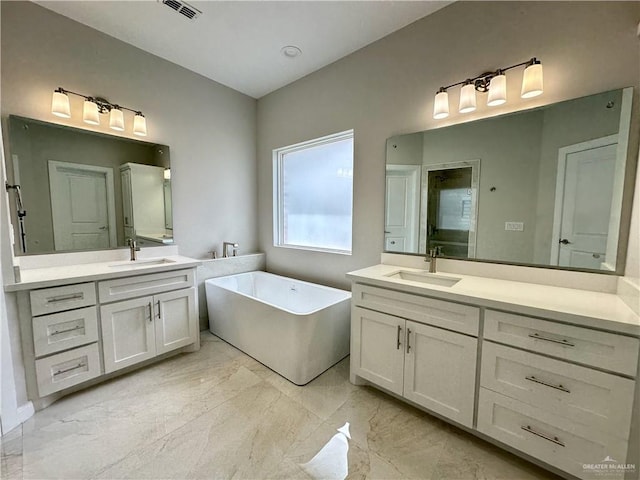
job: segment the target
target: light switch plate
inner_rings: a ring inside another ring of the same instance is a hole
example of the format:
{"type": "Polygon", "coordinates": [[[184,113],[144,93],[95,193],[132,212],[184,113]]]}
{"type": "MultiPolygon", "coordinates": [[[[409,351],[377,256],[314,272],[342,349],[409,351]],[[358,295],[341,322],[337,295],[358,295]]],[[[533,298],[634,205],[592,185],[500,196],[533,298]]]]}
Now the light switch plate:
{"type": "Polygon", "coordinates": [[[505,222],[505,231],[524,231],[524,223],[522,222],[505,222]]]}

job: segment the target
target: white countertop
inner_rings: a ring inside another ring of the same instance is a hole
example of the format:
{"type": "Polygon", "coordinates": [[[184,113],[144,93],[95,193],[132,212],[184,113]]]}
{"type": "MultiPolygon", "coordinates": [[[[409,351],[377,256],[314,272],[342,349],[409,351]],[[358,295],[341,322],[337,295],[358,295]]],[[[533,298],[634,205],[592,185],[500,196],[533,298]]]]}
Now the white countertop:
{"type": "Polygon", "coordinates": [[[388,278],[399,271],[422,272],[426,271],[412,268],[381,264],[348,273],[347,277],[356,282],[465,303],[560,321],[588,327],[632,335],[640,337],[640,318],[615,294],[497,279],[443,272],[437,272],[436,276],[459,278],[459,282],[450,287],[433,285],[414,281],[388,278]]]}
{"type": "Polygon", "coordinates": [[[194,267],[200,265],[202,261],[177,255],[154,258],[143,258],[136,261],[126,261],[118,260],[96,263],[90,263],[21,270],[21,281],[5,284],[4,289],[9,292],[61,285],[137,275],[194,267]],[[165,263],[152,263],[163,259],[165,263]]]}

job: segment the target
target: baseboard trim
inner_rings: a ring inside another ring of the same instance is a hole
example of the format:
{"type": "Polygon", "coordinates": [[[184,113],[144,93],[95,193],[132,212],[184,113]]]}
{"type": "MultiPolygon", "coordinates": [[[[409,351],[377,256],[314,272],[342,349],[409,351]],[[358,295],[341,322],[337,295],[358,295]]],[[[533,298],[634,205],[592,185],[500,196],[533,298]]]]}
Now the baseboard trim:
{"type": "Polygon", "coordinates": [[[29,401],[17,409],[17,416],[19,423],[23,423],[34,415],[35,411],[33,403],[29,401]]]}
{"type": "Polygon", "coordinates": [[[28,402],[14,410],[11,415],[3,414],[2,419],[2,435],[6,435],[20,425],[33,416],[35,412],[34,406],[32,402],[28,400],[28,402]]]}

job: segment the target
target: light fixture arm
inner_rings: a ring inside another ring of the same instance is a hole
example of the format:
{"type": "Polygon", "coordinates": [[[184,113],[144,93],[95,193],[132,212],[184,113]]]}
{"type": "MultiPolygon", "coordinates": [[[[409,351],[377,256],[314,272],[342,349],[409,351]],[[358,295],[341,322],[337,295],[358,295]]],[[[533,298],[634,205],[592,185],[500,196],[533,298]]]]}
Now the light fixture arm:
{"type": "Polygon", "coordinates": [[[83,98],[88,101],[98,104],[98,111],[101,113],[107,113],[114,109],[126,110],[131,112],[135,114],[142,114],[140,110],[130,108],[120,105],[112,103],[105,99],[100,97],[94,97],[75,92],[59,87],[54,91],[65,94],[71,94],[83,98]]]}
{"type": "Polygon", "coordinates": [[[485,72],[477,76],[441,87],[436,93],[434,101],[434,107],[433,118],[438,120],[448,117],[449,109],[448,90],[461,85],[459,113],[468,113],[476,110],[476,96],[475,92],[488,93],[487,105],[492,107],[504,104],[507,100],[506,76],[505,72],[519,67],[526,66],[523,76],[521,92],[521,98],[526,99],[542,94],[543,90],[543,76],[541,63],[535,56],[528,60],[492,71],[485,72]]]}
{"type": "Polygon", "coordinates": [[[100,114],[109,114],[109,128],[120,132],[125,130],[125,124],[123,110],[131,111],[134,115],[133,122],[133,134],[140,136],[147,136],[146,119],[140,110],[123,106],[110,102],[104,98],[85,95],[59,87],[53,92],[52,103],[52,114],[64,118],[71,118],[71,112],[69,100],[69,95],[73,95],[84,99],[83,112],[83,121],[91,125],[100,125],[100,114]]]}
{"type": "Polygon", "coordinates": [[[475,77],[451,84],[440,88],[438,92],[442,92],[456,86],[463,85],[468,83],[472,83],[476,86],[476,90],[478,90],[477,86],[479,81],[487,80],[487,86],[490,81],[493,77],[512,69],[523,66],[529,66],[535,64],[539,64],[540,62],[536,57],[532,57],[530,60],[509,66],[504,68],[500,68],[493,72],[486,72],[482,74],[475,77]]]}

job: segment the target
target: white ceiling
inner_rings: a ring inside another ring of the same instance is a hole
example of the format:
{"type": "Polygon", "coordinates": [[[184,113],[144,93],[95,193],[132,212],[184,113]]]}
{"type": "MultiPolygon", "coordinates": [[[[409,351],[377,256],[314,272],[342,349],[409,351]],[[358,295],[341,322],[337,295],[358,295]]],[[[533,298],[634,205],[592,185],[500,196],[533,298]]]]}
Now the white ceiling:
{"type": "Polygon", "coordinates": [[[253,97],[259,98],[355,51],[451,3],[438,1],[188,1],[191,5],[203,12],[197,20],[189,20],[156,0],[105,1],[99,0],[67,1],[40,1],[35,2],[40,5],[253,97]],[[287,45],[297,45],[303,52],[298,58],[291,59],[281,55],[281,48],[287,45]]]}

